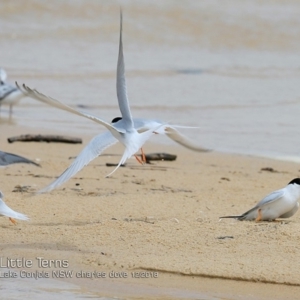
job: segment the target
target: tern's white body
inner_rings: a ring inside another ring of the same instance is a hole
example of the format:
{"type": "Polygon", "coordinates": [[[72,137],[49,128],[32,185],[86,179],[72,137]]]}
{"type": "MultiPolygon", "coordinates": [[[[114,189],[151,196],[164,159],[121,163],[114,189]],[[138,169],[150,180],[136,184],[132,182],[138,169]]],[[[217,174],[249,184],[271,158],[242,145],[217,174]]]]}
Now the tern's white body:
{"type": "Polygon", "coordinates": [[[264,198],[254,207],[240,216],[234,216],[220,217],[223,218],[235,218],[239,220],[249,220],[266,221],[270,221],[274,220],[278,218],[288,218],[294,215],[297,211],[299,207],[300,191],[300,179],[296,178],[289,183],[286,187],[275,191],[271,193],[264,198]]]}
{"type": "Polygon", "coordinates": [[[17,212],[13,210],[9,207],[7,206],[3,200],[4,197],[2,192],[0,190],[0,216],[3,216],[8,217],[14,219],[24,220],[28,220],[28,217],[25,215],[17,212]]]}

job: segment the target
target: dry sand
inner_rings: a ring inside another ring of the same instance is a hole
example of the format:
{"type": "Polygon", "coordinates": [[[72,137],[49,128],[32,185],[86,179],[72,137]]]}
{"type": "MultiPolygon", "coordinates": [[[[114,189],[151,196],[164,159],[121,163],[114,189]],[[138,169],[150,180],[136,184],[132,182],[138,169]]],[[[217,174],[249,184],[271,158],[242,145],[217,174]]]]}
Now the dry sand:
{"type": "MultiPolygon", "coordinates": [[[[70,156],[76,156],[84,146],[49,143],[7,143],[7,137],[29,133],[38,133],[38,129],[32,130],[22,129],[2,123],[0,140],[1,150],[18,154],[31,159],[40,159],[41,168],[24,164],[13,165],[0,170],[1,188],[7,204],[12,208],[29,216],[30,222],[19,221],[15,226],[2,217],[0,229],[2,239],[0,248],[2,257],[32,259],[38,269],[36,257],[43,257],[47,259],[68,260],[69,270],[106,272],[115,271],[128,272],[128,279],[97,279],[91,280],[71,279],[89,290],[101,290],[102,295],[154,298],[183,297],[192,298],[200,293],[214,297],[237,299],[296,299],[300,291],[300,256],[299,252],[300,230],[300,214],[282,222],[241,222],[230,219],[219,221],[219,216],[242,213],[250,208],[271,191],[283,187],[292,179],[299,176],[300,168],[297,163],[277,161],[264,158],[218,153],[196,153],[175,145],[170,146],[147,144],[143,150],[147,152],[166,152],[178,155],[176,162],[156,162],[151,165],[140,166],[134,159],[129,160],[126,167],[120,169],[110,178],[104,178],[111,170],[105,162],[118,162],[120,157],[106,154],[120,154],[123,149],[120,145],[107,150],[104,155],[95,160],[63,186],[47,194],[32,196],[31,193],[47,185],[71,163],[70,156]],[[158,272],[158,278],[148,279],[133,279],[131,273],[141,271],[158,272]],[[17,191],[16,186],[27,187],[23,192],[17,191]],[[273,168],[275,172],[261,171],[266,167],[273,168]]],[[[89,137],[84,137],[84,145],[89,141],[89,137]]]]}

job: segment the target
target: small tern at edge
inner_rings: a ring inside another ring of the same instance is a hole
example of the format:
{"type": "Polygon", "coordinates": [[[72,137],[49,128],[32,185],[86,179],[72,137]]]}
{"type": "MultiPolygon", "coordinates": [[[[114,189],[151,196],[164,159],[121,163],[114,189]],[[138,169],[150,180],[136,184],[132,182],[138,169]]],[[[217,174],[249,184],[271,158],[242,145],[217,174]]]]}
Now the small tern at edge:
{"type": "Polygon", "coordinates": [[[8,217],[10,221],[14,224],[16,224],[17,223],[15,219],[24,220],[28,220],[29,218],[25,215],[17,212],[8,207],[3,200],[4,196],[2,192],[0,190],[0,216],[4,216],[8,217]]]}
{"type": "Polygon", "coordinates": [[[233,218],[237,219],[241,221],[246,220],[255,220],[256,222],[263,221],[273,221],[278,218],[288,218],[294,215],[297,211],[299,207],[298,201],[300,198],[300,178],[295,178],[285,187],[279,190],[274,191],[261,200],[257,205],[248,211],[241,215],[237,216],[228,216],[220,217],[220,219],[225,218],[233,218]]]}
{"type": "Polygon", "coordinates": [[[7,77],[6,71],[2,68],[0,68],[0,111],[1,109],[2,104],[6,104],[9,105],[9,116],[11,119],[12,113],[12,107],[21,100],[21,98],[26,96],[26,94],[22,90],[17,87],[10,84],[6,81],[7,77]]]}
{"type": "MultiPolygon", "coordinates": [[[[35,89],[33,90],[24,84],[23,87],[28,95],[33,98],[44,103],[86,118],[105,126],[109,130],[104,133],[95,136],[81,152],[74,161],[57,179],[41,190],[37,193],[43,193],[51,191],[67,181],[84,167],[101,154],[106,149],[119,141],[125,146],[125,151],[118,165],[107,177],[114,173],[114,171],[130,157],[136,153],[143,145],[154,133],[165,134],[176,142],[192,150],[203,152],[211,151],[195,144],[177,131],[176,128],[190,128],[185,126],[169,125],[156,120],[136,119],[132,118],[128,101],[125,74],[125,67],[123,54],[122,35],[122,11],[120,17],[120,30],[119,51],[117,67],[117,94],[118,102],[122,117],[114,118],[111,124],[101,120],[99,118],[72,108],[64,104],[59,101],[42,94],[35,89]]],[[[135,155],[136,158],[140,163],[145,162],[145,157],[142,150],[142,161],[135,155]]]]}

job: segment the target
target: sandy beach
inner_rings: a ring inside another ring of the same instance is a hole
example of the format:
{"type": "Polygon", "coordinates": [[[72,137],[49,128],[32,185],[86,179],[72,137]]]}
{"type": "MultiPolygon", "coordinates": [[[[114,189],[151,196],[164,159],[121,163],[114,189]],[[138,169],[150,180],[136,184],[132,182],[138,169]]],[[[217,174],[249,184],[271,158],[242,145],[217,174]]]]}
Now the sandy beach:
{"type": "MultiPolygon", "coordinates": [[[[120,168],[110,179],[104,176],[112,169],[104,165],[108,162],[117,163],[123,148],[119,145],[107,151],[60,188],[47,194],[31,196],[34,192],[48,184],[70,164],[69,157],[78,155],[84,145],[74,145],[49,143],[7,143],[6,138],[16,134],[16,126],[3,125],[5,134],[1,135],[2,150],[19,154],[38,161],[42,167],[20,164],[1,169],[1,189],[10,207],[29,216],[30,222],[21,221],[15,226],[6,219],[1,218],[1,257],[30,259],[34,262],[32,268],[25,268],[28,272],[56,270],[58,266],[42,268],[38,264],[37,256],[48,260],[68,260],[67,270],[90,272],[106,272],[107,279],[84,280],[75,277],[71,281],[110,296],[136,296],[140,293],[146,297],[164,297],[150,288],[161,287],[161,292],[172,288],[204,293],[216,297],[221,295],[233,299],[247,299],[279,299],[283,297],[290,299],[299,292],[299,262],[300,214],[282,222],[241,222],[233,220],[219,220],[220,215],[239,214],[250,208],[268,193],[284,186],[300,173],[298,164],[248,156],[217,153],[196,153],[175,145],[168,146],[151,143],[145,146],[145,152],[167,152],[178,156],[175,162],[156,162],[142,166],[133,159],[129,160],[125,168],[120,168]],[[127,273],[129,278],[112,280],[109,276],[110,271],[127,273]],[[132,272],[142,272],[153,278],[134,278],[132,272]],[[272,167],[273,172],[261,170],[272,167]]],[[[23,128],[22,133],[37,133],[37,130],[23,128]]],[[[84,138],[85,145],[90,138],[84,138]]],[[[181,295],[174,293],[174,297],[181,295]]]]}

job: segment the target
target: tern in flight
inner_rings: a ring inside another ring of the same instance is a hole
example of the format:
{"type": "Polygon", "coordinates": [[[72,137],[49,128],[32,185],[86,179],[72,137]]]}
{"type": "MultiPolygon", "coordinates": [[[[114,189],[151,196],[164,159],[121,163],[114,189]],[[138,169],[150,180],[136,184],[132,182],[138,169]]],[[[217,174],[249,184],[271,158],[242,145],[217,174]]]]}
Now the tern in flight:
{"type": "Polygon", "coordinates": [[[125,151],[118,165],[107,177],[114,173],[117,168],[133,155],[141,149],[142,153],[142,161],[135,155],[136,159],[141,163],[145,162],[145,157],[142,148],[143,144],[155,133],[160,134],[165,134],[176,142],[192,150],[203,152],[211,151],[197,145],[178,132],[175,128],[180,128],[184,126],[169,125],[155,120],[137,119],[132,118],[128,101],[125,74],[125,68],[123,52],[122,37],[122,11],[120,17],[120,29],[119,50],[117,68],[117,76],[116,85],[118,102],[122,117],[114,118],[111,124],[104,121],[99,118],[72,108],[29,87],[23,84],[23,88],[29,96],[37,100],[55,107],[84,117],[105,126],[109,130],[94,137],[76,158],[73,162],[57,179],[41,190],[37,193],[49,192],[67,181],[84,167],[97,157],[106,149],[119,141],[125,146],[125,151]]]}
{"type": "Polygon", "coordinates": [[[0,190],[0,216],[4,216],[8,217],[10,221],[14,224],[16,224],[17,223],[15,219],[26,220],[30,219],[25,215],[17,212],[8,207],[3,200],[4,196],[2,192],[0,190]]]}
{"type": "Polygon", "coordinates": [[[261,200],[257,205],[248,211],[241,215],[237,216],[231,216],[219,217],[222,218],[234,218],[241,221],[244,220],[255,220],[256,222],[263,221],[272,221],[278,218],[288,218],[294,215],[297,211],[299,207],[298,201],[300,198],[300,178],[295,178],[285,187],[279,190],[274,191],[261,200]]]}

